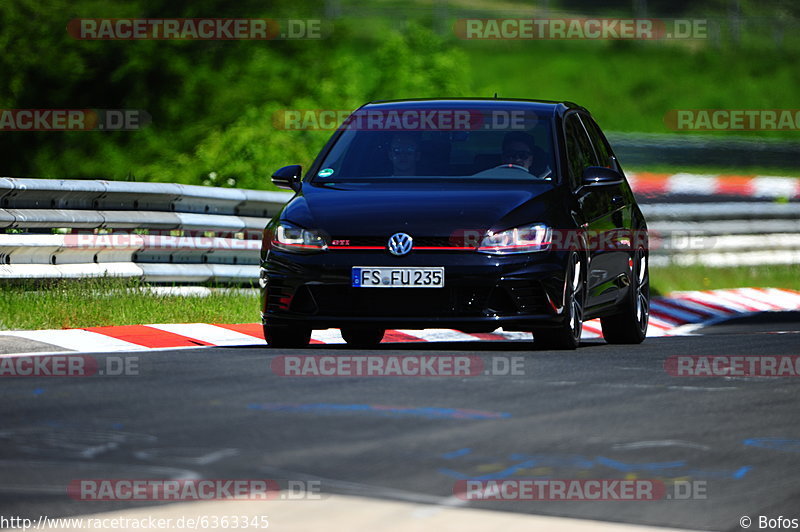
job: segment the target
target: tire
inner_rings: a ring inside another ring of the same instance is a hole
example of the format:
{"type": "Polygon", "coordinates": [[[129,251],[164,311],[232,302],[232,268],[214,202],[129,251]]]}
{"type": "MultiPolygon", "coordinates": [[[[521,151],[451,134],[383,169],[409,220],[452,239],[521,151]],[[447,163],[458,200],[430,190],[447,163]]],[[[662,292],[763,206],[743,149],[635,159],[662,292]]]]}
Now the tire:
{"type": "Polygon", "coordinates": [[[380,344],[385,334],[385,329],[375,328],[341,328],[341,335],[348,345],[357,348],[366,348],[375,347],[380,344]]]}
{"type": "Polygon", "coordinates": [[[556,328],[549,328],[535,329],[533,333],[536,347],[545,349],[574,350],[579,346],[582,331],[583,311],[585,300],[585,270],[577,253],[573,252],[569,259],[567,274],[565,278],[564,300],[564,307],[567,312],[567,318],[563,324],[556,328]]]}
{"type": "Polygon", "coordinates": [[[263,329],[266,342],[270,347],[279,348],[300,348],[305,347],[309,344],[311,335],[311,329],[294,326],[283,326],[275,327],[264,324],[263,329]]]}
{"type": "Polygon", "coordinates": [[[634,254],[630,288],[629,293],[624,302],[620,313],[607,317],[601,318],[602,332],[606,341],[611,344],[639,344],[645,339],[648,326],[650,299],[648,254],[644,248],[638,248],[634,254]]]}

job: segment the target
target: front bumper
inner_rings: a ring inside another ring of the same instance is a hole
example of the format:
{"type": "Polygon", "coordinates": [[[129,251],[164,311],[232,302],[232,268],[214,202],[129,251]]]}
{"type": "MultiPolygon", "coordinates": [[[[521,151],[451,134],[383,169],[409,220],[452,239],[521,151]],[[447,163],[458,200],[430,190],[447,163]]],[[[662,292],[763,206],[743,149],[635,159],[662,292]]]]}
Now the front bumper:
{"type": "Polygon", "coordinates": [[[563,300],[566,256],[556,251],[520,255],[496,256],[472,252],[419,252],[400,257],[375,252],[338,251],[307,255],[290,254],[272,249],[262,265],[262,321],[273,326],[300,325],[314,329],[360,325],[368,325],[383,328],[451,328],[473,332],[491,331],[501,326],[508,330],[530,331],[535,327],[557,326],[564,321],[563,300]],[[443,266],[445,270],[445,288],[351,288],[351,270],[353,266],[443,266]]]}

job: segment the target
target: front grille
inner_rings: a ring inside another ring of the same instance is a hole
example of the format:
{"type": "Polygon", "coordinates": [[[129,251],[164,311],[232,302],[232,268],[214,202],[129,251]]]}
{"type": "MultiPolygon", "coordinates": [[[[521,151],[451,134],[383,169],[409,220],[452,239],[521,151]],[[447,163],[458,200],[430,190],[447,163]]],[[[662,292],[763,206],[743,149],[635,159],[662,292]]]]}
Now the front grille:
{"type": "Polygon", "coordinates": [[[439,289],[365,288],[354,288],[346,286],[318,285],[307,285],[320,315],[391,317],[430,317],[481,316],[488,299],[490,288],[458,287],[447,287],[439,289]]]}
{"type": "Polygon", "coordinates": [[[355,288],[345,285],[319,284],[304,284],[294,292],[280,280],[271,280],[267,290],[267,306],[270,311],[286,311],[307,316],[378,317],[392,318],[397,317],[480,317],[490,315],[510,316],[524,314],[545,314],[550,312],[542,285],[535,281],[506,279],[494,287],[469,284],[465,286],[452,285],[441,288],[355,288]]]}

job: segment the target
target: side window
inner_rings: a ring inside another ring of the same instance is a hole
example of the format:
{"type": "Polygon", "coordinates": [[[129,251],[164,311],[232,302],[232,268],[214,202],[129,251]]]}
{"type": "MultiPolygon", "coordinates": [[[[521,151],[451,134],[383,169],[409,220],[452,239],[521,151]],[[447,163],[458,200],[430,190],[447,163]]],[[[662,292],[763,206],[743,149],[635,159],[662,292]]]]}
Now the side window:
{"type": "Polygon", "coordinates": [[[600,166],[613,167],[614,165],[611,157],[613,152],[601,132],[598,125],[590,118],[583,116],[581,120],[587,131],[600,161],[600,166]]]}
{"type": "Polygon", "coordinates": [[[574,113],[566,117],[564,123],[566,140],[568,163],[570,172],[571,182],[573,189],[577,187],[585,168],[591,166],[597,166],[598,162],[590,141],[576,113],[574,113]]]}

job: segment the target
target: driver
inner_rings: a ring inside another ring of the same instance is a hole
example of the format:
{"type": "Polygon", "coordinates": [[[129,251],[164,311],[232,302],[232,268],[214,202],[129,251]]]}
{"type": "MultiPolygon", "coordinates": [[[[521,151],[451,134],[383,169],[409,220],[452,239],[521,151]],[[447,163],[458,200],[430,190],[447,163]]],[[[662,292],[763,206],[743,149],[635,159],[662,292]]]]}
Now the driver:
{"type": "Polygon", "coordinates": [[[417,165],[420,159],[419,147],[415,136],[409,133],[398,133],[392,137],[389,147],[389,151],[388,155],[392,165],[392,175],[399,176],[411,176],[416,175],[417,165]]]}
{"type": "Polygon", "coordinates": [[[502,147],[502,163],[520,166],[529,171],[533,162],[534,139],[529,135],[519,131],[507,133],[504,137],[502,147]]]}

